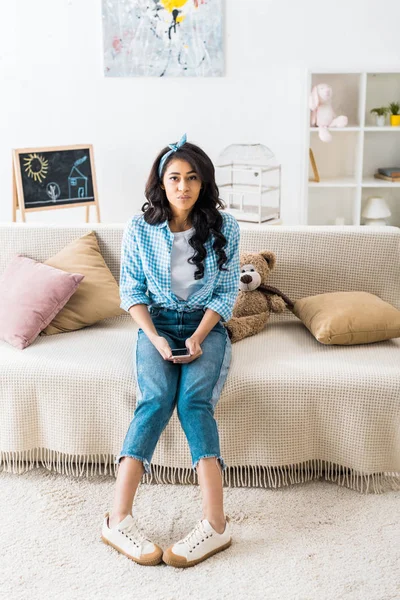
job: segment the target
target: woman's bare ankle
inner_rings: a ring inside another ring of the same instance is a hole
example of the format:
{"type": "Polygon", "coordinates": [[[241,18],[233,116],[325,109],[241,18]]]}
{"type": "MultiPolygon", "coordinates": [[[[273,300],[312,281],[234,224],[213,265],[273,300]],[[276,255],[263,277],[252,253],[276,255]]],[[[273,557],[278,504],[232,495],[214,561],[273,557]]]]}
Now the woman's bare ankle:
{"type": "Polygon", "coordinates": [[[132,513],[112,513],[111,515],[110,513],[108,520],[108,524],[109,528],[111,528],[115,526],[121,522],[127,515],[132,513]]]}

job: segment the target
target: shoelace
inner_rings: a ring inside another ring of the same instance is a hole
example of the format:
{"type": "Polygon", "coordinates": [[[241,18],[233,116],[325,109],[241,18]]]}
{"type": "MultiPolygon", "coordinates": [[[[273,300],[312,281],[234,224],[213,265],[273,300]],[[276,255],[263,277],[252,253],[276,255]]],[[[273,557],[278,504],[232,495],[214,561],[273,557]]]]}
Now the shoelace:
{"type": "Polygon", "coordinates": [[[193,549],[203,541],[208,538],[212,536],[212,533],[208,534],[205,530],[201,521],[196,525],[196,526],[186,537],[181,540],[182,543],[186,543],[191,551],[193,549]]]}
{"type": "Polygon", "coordinates": [[[134,521],[129,525],[125,526],[123,529],[119,529],[120,532],[130,538],[132,542],[136,545],[136,541],[139,541],[141,545],[141,543],[147,540],[146,536],[144,534],[136,524],[134,521]],[[132,539],[133,536],[136,539],[132,539]]]}

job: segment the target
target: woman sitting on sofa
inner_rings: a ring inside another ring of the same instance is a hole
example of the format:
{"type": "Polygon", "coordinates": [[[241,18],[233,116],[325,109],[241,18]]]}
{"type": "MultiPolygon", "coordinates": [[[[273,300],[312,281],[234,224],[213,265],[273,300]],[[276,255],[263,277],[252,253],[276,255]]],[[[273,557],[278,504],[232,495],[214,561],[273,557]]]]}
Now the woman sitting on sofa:
{"type": "Polygon", "coordinates": [[[240,271],[239,250],[240,229],[234,217],[219,209],[224,207],[218,196],[214,167],[210,159],[200,147],[187,142],[185,134],[179,142],[163,149],[154,162],[146,186],[146,202],[142,208],[143,214],[132,216],[125,229],[122,244],[120,290],[121,307],[128,311],[139,326],[133,364],[137,381],[136,408],[120,453],[114,463],[119,465],[112,513],[105,514],[102,532],[102,540],[141,565],[155,565],[162,561],[176,567],[189,567],[228,547],[231,543],[229,519],[224,516],[222,474],[226,466],[221,456],[218,430],[214,411],[226,379],[231,359],[231,343],[226,329],[221,322],[230,319],[239,288],[240,271]],[[179,419],[189,444],[194,471],[198,474],[203,500],[203,518],[188,535],[164,551],[143,534],[132,514],[133,499],[143,474],[150,472],[150,463],[158,440],[173,414],[176,405],[179,419]]]}

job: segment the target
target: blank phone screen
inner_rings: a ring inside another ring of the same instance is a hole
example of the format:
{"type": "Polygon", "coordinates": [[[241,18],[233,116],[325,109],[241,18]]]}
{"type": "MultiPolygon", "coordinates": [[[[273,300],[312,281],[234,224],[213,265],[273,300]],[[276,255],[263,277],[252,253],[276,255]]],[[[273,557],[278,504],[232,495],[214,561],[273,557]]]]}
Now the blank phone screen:
{"type": "Polygon", "coordinates": [[[189,351],[186,347],[185,349],[172,349],[171,351],[173,356],[185,356],[189,355],[189,351]]]}

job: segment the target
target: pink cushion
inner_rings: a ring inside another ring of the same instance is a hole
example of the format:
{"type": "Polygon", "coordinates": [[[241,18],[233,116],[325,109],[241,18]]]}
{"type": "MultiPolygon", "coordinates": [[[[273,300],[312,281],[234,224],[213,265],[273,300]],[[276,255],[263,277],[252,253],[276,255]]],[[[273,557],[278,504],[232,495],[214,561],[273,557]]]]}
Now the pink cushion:
{"type": "Polygon", "coordinates": [[[30,345],[55,316],[64,306],[76,290],[85,275],[74,273],[68,273],[59,269],[46,265],[24,256],[16,255],[0,277],[0,339],[5,341],[19,349],[23,349],[30,345]]]}

